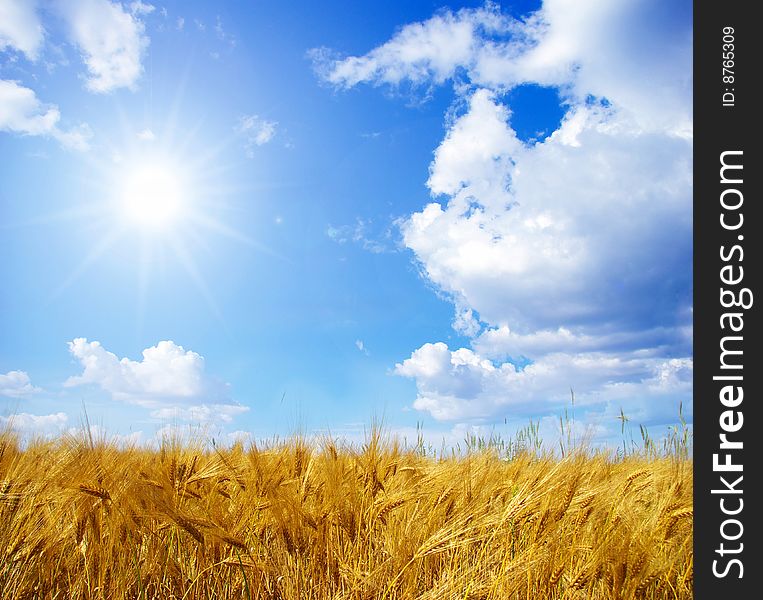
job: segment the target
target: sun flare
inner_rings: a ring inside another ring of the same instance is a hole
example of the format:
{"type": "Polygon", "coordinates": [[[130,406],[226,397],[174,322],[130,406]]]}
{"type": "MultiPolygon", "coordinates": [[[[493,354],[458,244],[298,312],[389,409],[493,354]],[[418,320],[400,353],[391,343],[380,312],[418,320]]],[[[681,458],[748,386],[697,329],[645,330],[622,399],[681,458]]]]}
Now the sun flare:
{"type": "Polygon", "coordinates": [[[186,201],[186,194],[180,172],[168,164],[142,164],[128,170],[121,186],[121,206],[124,214],[130,222],[145,229],[163,229],[182,217],[186,201]]]}

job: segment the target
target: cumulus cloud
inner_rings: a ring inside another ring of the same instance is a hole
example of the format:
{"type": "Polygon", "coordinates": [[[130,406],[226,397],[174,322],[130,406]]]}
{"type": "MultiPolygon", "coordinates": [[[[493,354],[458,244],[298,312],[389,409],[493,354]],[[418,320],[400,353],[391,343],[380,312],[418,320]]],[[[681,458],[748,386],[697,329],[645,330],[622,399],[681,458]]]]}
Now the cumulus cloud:
{"type": "Polygon", "coordinates": [[[0,427],[5,428],[7,427],[20,433],[39,435],[53,435],[61,432],[68,421],[67,415],[62,412],[46,415],[37,415],[26,413],[21,413],[9,416],[0,416],[0,427]]]}
{"type": "Polygon", "coordinates": [[[417,84],[442,83],[453,75],[455,70],[472,62],[486,34],[511,31],[516,25],[513,20],[500,14],[492,5],[476,9],[464,9],[455,14],[449,11],[443,11],[425,22],[406,25],[389,41],[363,56],[340,58],[326,48],[315,49],[310,52],[317,72],[329,82],[340,87],[348,88],[362,82],[397,85],[407,80],[417,84]]]}
{"type": "Polygon", "coordinates": [[[503,414],[528,417],[550,411],[570,401],[570,389],[575,390],[576,404],[597,406],[628,405],[635,401],[653,401],[663,403],[669,398],[691,392],[692,363],[690,359],[666,359],[662,357],[643,357],[639,352],[619,353],[594,352],[586,353],[548,353],[522,369],[509,362],[496,364],[470,349],[464,348],[452,351],[442,342],[425,344],[395,368],[397,374],[415,379],[418,393],[413,408],[431,413],[438,420],[486,419],[503,414]]]}
{"type": "Polygon", "coordinates": [[[90,439],[101,441],[124,448],[134,447],[144,441],[142,431],[134,431],[126,434],[114,433],[110,433],[103,425],[95,424],[82,423],[77,427],[71,427],[67,428],[66,433],[73,438],[81,440],[85,443],[90,439]]]}
{"type": "Polygon", "coordinates": [[[40,101],[33,90],[11,80],[0,80],[0,131],[4,131],[24,135],[53,137],[65,148],[83,151],[88,149],[92,132],[86,124],[82,124],[77,127],[63,129],[58,125],[61,117],[58,107],[52,104],[46,104],[40,101]]]}
{"type": "Polygon", "coordinates": [[[170,341],[162,341],[142,352],[142,359],[138,361],[118,357],[96,341],[89,342],[86,338],[78,338],[69,343],[69,352],[82,364],[83,374],[67,378],[64,387],[94,385],[109,393],[113,399],[150,409],[150,416],[156,419],[202,423],[231,423],[235,417],[250,409],[230,400],[229,386],[206,374],[203,357],[170,341]]]}
{"type": "Polygon", "coordinates": [[[403,83],[430,86],[463,76],[469,84],[492,89],[505,90],[526,83],[561,87],[569,96],[582,99],[589,95],[608,98],[617,97],[620,106],[639,118],[644,125],[686,135],[691,133],[692,73],[692,35],[691,2],[667,5],[659,0],[602,3],[597,0],[546,0],[540,9],[525,19],[518,20],[502,13],[497,4],[487,3],[481,8],[442,11],[426,21],[405,25],[389,41],[361,56],[341,57],[326,48],[313,49],[311,53],[316,70],[323,79],[339,87],[348,88],[361,83],[399,85],[403,83]]]}
{"type": "Polygon", "coordinates": [[[594,1],[546,0],[539,10],[522,20],[512,19],[491,2],[478,9],[442,11],[424,22],[405,25],[387,42],[362,56],[341,58],[323,48],[312,53],[318,71],[325,80],[341,89],[361,84],[428,87],[451,81],[457,97],[446,118],[447,133],[435,151],[427,182],[433,201],[400,222],[404,245],[413,252],[424,276],[452,299],[455,309],[454,330],[471,339],[471,348],[450,349],[445,343],[425,343],[395,368],[397,374],[415,379],[418,392],[414,407],[442,420],[492,419],[499,415],[549,412],[568,402],[570,386],[589,410],[604,415],[620,402],[656,414],[667,398],[689,398],[691,390],[692,121],[691,82],[691,3],[666,4],[651,0],[606,4],[594,1]],[[511,126],[513,109],[508,92],[524,83],[556,87],[566,112],[558,129],[542,142],[522,143],[511,126]],[[669,57],[653,69],[657,53],[669,57]]]}
{"type": "Polygon", "coordinates": [[[83,60],[88,70],[86,85],[91,92],[106,93],[122,87],[133,89],[143,70],[141,61],[149,42],[144,25],[140,18],[148,9],[148,5],[141,3],[131,4],[132,12],[125,10],[121,3],[104,0],[63,0],[57,4],[58,11],[67,23],[71,40],[81,51],[83,60]]]}
{"type": "Polygon", "coordinates": [[[234,130],[245,138],[245,147],[247,156],[252,157],[254,146],[261,146],[266,144],[272,140],[276,133],[278,122],[264,119],[256,115],[245,115],[240,118],[234,130]]]}
{"type": "Polygon", "coordinates": [[[582,328],[575,332],[562,325],[556,329],[541,329],[525,334],[518,334],[506,325],[484,330],[472,342],[474,349],[484,356],[496,360],[512,357],[541,355],[553,351],[571,353],[599,351],[616,352],[638,347],[643,355],[675,354],[684,352],[691,343],[692,329],[690,323],[680,327],[664,325],[634,331],[624,330],[613,330],[606,333],[586,333],[582,328]]]}
{"type": "Polygon", "coordinates": [[[10,371],[5,374],[0,374],[0,396],[19,398],[25,397],[40,391],[40,388],[33,386],[29,376],[25,371],[14,370],[16,371],[10,371]]]}
{"type": "Polygon", "coordinates": [[[597,109],[579,108],[587,113],[585,128],[575,136],[576,146],[565,139],[572,116],[545,143],[512,149],[510,127],[491,93],[481,89],[471,97],[469,111],[455,123],[436,152],[429,179],[430,190],[448,197],[444,207],[435,201],[411,216],[402,228],[404,242],[424,265],[428,277],[467,306],[475,308],[486,323],[512,326],[520,334],[547,328],[597,326],[604,328],[653,328],[677,319],[690,306],[691,216],[691,145],[684,139],[625,130],[597,109]],[[486,149],[485,129],[504,132],[502,143],[486,149]],[[645,301],[645,297],[658,288],[662,292],[645,301]]]}
{"type": "Polygon", "coordinates": [[[253,441],[253,437],[252,433],[247,431],[241,430],[237,430],[227,434],[226,439],[231,444],[248,444],[253,441]]]}
{"type": "Polygon", "coordinates": [[[44,30],[37,14],[37,2],[32,0],[4,0],[0,5],[0,52],[10,47],[22,52],[30,60],[37,60],[44,40],[44,30]]]}
{"type": "Polygon", "coordinates": [[[142,352],[142,360],[134,361],[128,358],[120,358],[108,351],[97,341],[90,342],[82,337],[69,342],[69,352],[84,366],[82,375],[69,377],[63,385],[71,387],[93,383],[111,394],[114,398],[151,407],[156,400],[170,398],[194,400],[203,397],[219,385],[207,377],[204,371],[204,359],[197,353],[189,351],[171,341],[162,341],[142,352]]]}
{"type": "Polygon", "coordinates": [[[177,421],[184,421],[204,424],[213,422],[222,423],[231,423],[235,417],[249,411],[248,407],[235,404],[204,404],[185,407],[175,406],[158,409],[151,412],[151,416],[157,419],[177,421]]]}
{"type": "Polygon", "coordinates": [[[479,321],[474,312],[471,308],[460,306],[457,304],[455,308],[455,316],[452,325],[454,330],[459,333],[468,337],[475,337],[481,328],[479,321]]]}
{"type": "Polygon", "coordinates": [[[152,14],[155,10],[155,6],[150,4],[144,3],[139,0],[130,3],[129,7],[131,14],[142,15],[152,14]]]}
{"type": "Polygon", "coordinates": [[[200,398],[206,391],[207,380],[205,376],[203,357],[192,351],[188,351],[171,341],[163,341],[154,346],[143,351],[141,361],[134,361],[127,358],[120,359],[114,354],[108,351],[97,341],[90,342],[84,338],[78,338],[69,343],[69,351],[82,365],[84,369],[81,375],[68,378],[64,386],[71,387],[86,384],[95,384],[111,394],[116,398],[136,403],[149,405],[157,398],[200,398]]]}

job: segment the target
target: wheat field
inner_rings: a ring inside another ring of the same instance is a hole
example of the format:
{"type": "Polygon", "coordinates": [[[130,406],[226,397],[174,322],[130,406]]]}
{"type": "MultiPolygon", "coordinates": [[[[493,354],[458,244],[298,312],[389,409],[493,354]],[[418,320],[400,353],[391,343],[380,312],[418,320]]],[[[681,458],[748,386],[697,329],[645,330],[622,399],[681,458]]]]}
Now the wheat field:
{"type": "Polygon", "coordinates": [[[692,460],[680,454],[618,456],[579,451],[560,457],[520,451],[508,461],[490,448],[445,456],[426,456],[374,431],[362,447],[340,446],[328,439],[312,444],[299,437],[261,447],[238,444],[227,449],[167,440],[159,447],[121,447],[84,436],[69,436],[22,445],[11,433],[0,434],[0,598],[269,599],[565,599],[692,598],[692,460]]]}

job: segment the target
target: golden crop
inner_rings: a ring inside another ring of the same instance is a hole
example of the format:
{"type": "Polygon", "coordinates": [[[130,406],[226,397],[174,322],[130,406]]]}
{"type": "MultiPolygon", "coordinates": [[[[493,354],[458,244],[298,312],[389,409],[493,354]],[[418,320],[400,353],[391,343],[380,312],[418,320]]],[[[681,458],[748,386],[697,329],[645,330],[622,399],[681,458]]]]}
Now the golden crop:
{"type": "Polygon", "coordinates": [[[203,449],[192,444],[164,443],[161,449],[125,448],[75,437],[36,442],[22,449],[10,434],[0,434],[0,598],[271,599],[457,599],[692,598],[692,463],[687,457],[619,458],[579,451],[560,458],[522,454],[507,462],[488,450],[444,458],[427,457],[385,441],[376,431],[362,448],[338,447],[329,440],[316,447],[298,438],[265,448],[203,449]]]}

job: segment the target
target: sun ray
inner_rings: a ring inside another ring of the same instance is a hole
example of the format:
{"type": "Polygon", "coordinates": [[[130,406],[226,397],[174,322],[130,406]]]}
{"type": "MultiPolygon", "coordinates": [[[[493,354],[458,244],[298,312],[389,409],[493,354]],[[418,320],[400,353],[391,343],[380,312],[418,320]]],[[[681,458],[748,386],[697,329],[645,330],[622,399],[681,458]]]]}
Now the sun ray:
{"type": "Polygon", "coordinates": [[[199,270],[192,256],[188,251],[182,238],[171,232],[168,239],[175,255],[203,297],[208,307],[223,329],[227,334],[231,334],[223,315],[210,291],[205,279],[199,270]]]}
{"type": "Polygon", "coordinates": [[[57,298],[85,273],[99,258],[124,235],[124,228],[117,227],[113,227],[105,233],[93,247],[80,263],[70,274],[52,293],[48,301],[51,302],[57,298]]]}
{"type": "Polygon", "coordinates": [[[119,100],[115,100],[116,120],[115,138],[101,138],[101,151],[85,155],[86,168],[79,184],[82,196],[77,208],[44,215],[28,223],[13,224],[13,227],[64,220],[79,221],[92,241],[84,256],[51,294],[51,301],[61,296],[93,266],[118,245],[117,253],[129,260],[121,265],[133,264],[136,332],[139,336],[153,307],[151,287],[161,279],[174,276],[174,270],[185,274],[196,288],[213,317],[227,331],[224,315],[197,260],[199,254],[216,254],[215,236],[226,239],[277,260],[291,264],[290,259],[256,238],[243,226],[229,220],[238,218],[239,200],[246,196],[250,199],[263,186],[241,185],[234,182],[242,164],[229,158],[221,159],[236,142],[238,136],[233,129],[211,142],[199,143],[205,120],[200,119],[180,127],[183,90],[190,68],[190,64],[163,121],[153,118],[153,108],[136,124],[119,100]],[[138,132],[150,126],[153,136],[140,138],[138,132]]]}
{"type": "MultiPolygon", "coordinates": [[[[181,154],[186,147],[183,145],[176,145],[175,133],[181,129],[177,125],[180,118],[182,102],[185,97],[185,91],[190,78],[193,65],[193,57],[191,56],[187,61],[177,84],[173,98],[168,110],[162,130],[162,137],[167,146],[176,148],[181,154]]],[[[194,136],[201,124],[200,120],[192,131],[194,136]]],[[[185,139],[190,139],[188,135],[185,139]]]]}
{"type": "Polygon", "coordinates": [[[152,250],[150,245],[146,239],[142,237],[140,245],[140,256],[138,268],[137,303],[136,326],[136,331],[139,338],[142,334],[145,321],[145,316],[149,285],[151,280],[152,268],[152,250]]]}
{"type": "Polygon", "coordinates": [[[0,230],[11,230],[72,221],[92,221],[97,218],[104,218],[103,202],[93,202],[74,206],[60,210],[52,211],[23,220],[11,223],[0,223],[0,230]]]}
{"type": "Polygon", "coordinates": [[[230,239],[246,245],[287,263],[293,263],[290,259],[267,246],[244,234],[232,227],[207,215],[192,213],[191,218],[194,222],[209,230],[222,235],[230,239]]]}

